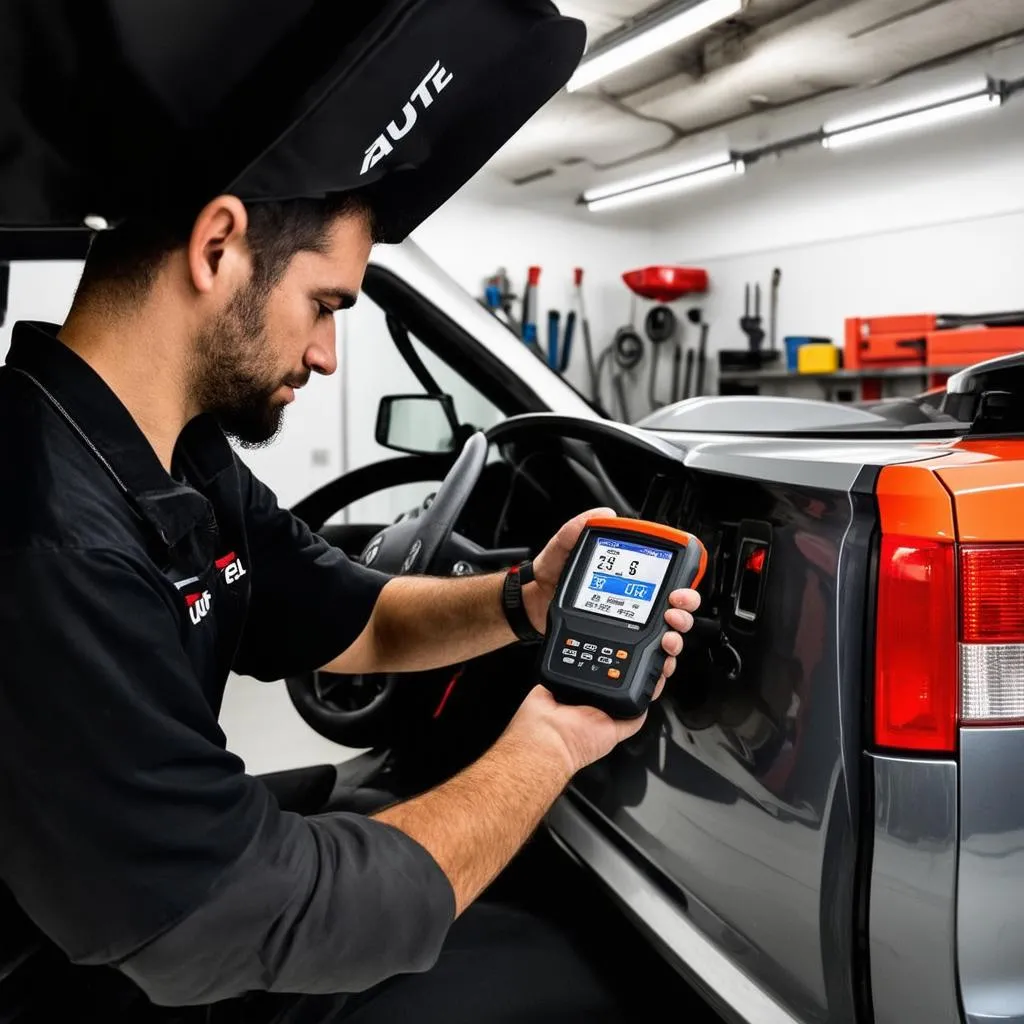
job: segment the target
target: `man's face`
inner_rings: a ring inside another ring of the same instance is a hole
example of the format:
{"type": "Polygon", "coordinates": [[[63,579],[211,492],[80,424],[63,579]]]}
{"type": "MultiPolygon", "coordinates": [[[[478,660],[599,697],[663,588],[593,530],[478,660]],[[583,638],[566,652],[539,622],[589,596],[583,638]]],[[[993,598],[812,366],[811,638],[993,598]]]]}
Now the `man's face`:
{"type": "Polygon", "coordinates": [[[215,415],[223,430],[247,447],[258,447],[272,440],[279,431],[285,406],[295,399],[295,391],[307,383],[312,373],[332,374],[337,367],[334,313],[353,304],[360,288],[372,248],[369,226],[361,215],[337,217],[328,231],[323,252],[296,252],[280,280],[268,291],[252,280],[237,291],[225,310],[199,332],[196,341],[193,381],[198,408],[215,415]]]}

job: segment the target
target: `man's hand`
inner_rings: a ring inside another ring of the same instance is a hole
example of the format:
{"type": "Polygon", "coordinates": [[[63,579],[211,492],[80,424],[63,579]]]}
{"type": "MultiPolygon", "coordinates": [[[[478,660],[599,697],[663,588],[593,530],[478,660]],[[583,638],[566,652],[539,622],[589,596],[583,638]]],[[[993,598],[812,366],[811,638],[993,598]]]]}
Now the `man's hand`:
{"type": "Polygon", "coordinates": [[[533,562],[535,582],[526,586],[523,591],[523,599],[526,610],[535,629],[541,632],[545,631],[548,606],[554,598],[557,585],[568,558],[580,537],[588,521],[595,518],[611,518],[617,515],[611,508],[598,508],[581,513],[564,525],[555,536],[536,557],[533,562]]]}
{"type": "MultiPolygon", "coordinates": [[[[597,508],[582,513],[564,525],[534,560],[535,583],[523,588],[523,599],[526,610],[535,629],[543,633],[546,627],[548,606],[554,598],[557,585],[568,558],[580,537],[588,521],[595,518],[611,518],[617,515],[611,508],[597,508]]],[[[669,630],[663,636],[662,646],[667,656],[660,686],[674,673],[677,659],[683,648],[682,635],[693,628],[693,614],[699,608],[700,598],[696,591],[681,589],[669,594],[669,607],[664,617],[669,630]]]]}
{"type": "MultiPolygon", "coordinates": [[[[617,720],[594,707],[559,704],[545,687],[538,685],[531,690],[508,727],[506,737],[553,753],[561,767],[571,776],[608,754],[616,745],[638,732],[646,721],[647,713],[633,719],[617,720]]],[[[667,679],[675,672],[677,658],[683,649],[682,634],[693,628],[693,614],[700,605],[700,596],[693,590],[677,590],[669,597],[672,605],[665,613],[665,620],[670,629],[663,638],[663,647],[667,655],[664,669],[653,696],[653,701],[659,699],[667,679]]]]}
{"type": "MultiPolygon", "coordinates": [[[[383,589],[367,627],[349,648],[323,667],[323,671],[346,674],[424,671],[470,660],[515,641],[501,606],[502,573],[454,579],[406,576],[392,578],[383,589]]],[[[534,560],[535,581],[522,588],[524,605],[534,628],[545,631],[547,612],[563,569],[587,522],[596,517],[615,517],[612,509],[600,508],[583,513],[566,524],[534,560]]],[[[691,629],[699,598],[695,591],[679,590],[671,593],[665,619],[668,629],[662,643],[666,656],[664,675],[671,676],[683,644],[681,635],[691,629]]]]}

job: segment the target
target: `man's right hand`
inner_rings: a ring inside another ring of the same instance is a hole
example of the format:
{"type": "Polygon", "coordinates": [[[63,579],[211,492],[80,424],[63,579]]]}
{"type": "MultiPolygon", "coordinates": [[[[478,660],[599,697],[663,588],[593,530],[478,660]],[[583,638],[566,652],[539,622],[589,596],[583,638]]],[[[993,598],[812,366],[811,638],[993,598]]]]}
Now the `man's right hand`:
{"type": "MultiPolygon", "coordinates": [[[[595,707],[560,704],[544,686],[538,684],[528,694],[504,733],[507,740],[547,752],[560,759],[570,777],[606,755],[619,743],[637,733],[646,721],[646,713],[636,718],[617,721],[595,707]]],[[[659,697],[664,685],[664,678],[655,690],[654,700],[659,697]]]]}
{"type": "MultiPolygon", "coordinates": [[[[429,851],[452,884],[457,915],[462,912],[509,862],[577,772],[602,757],[642,727],[647,714],[631,720],[616,720],[594,707],[559,704],[544,686],[536,686],[527,696],[498,740],[482,757],[442,785],[404,803],[394,804],[373,817],[405,832],[429,851]]],[[[659,697],[664,680],[654,692],[659,697]]]]}

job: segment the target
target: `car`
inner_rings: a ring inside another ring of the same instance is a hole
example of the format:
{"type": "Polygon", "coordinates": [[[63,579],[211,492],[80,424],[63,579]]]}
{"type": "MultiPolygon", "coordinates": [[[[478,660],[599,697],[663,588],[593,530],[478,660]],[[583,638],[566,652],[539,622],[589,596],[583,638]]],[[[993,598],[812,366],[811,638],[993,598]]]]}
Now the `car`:
{"type": "MultiPolygon", "coordinates": [[[[382,399],[376,422],[376,441],[403,454],[355,469],[299,502],[293,511],[350,554],[389,572],[473,573],[496,570],[536,551],[566,518],[599,504],[696,533],[711,553],[698,620],[676,674],[639,734],[577,777],[545,819],[543,836],[572,864],[577,885],[596,881],[656,951],[728,1019],[755,1024],[868,1021],[916,1024],[1022,1018],[1024,994],[1017,981],[1024,944],[1024,859],[1018,847],[1024,816],[1010,784],[1024,762],[1023,677],[1024,443],[1020,440],[1024,355],[981,364],[951,378],[944,396],[854,404],[727,396],[687,399],[632,424],[617,422],[548,367],[505,325],[408,243],[376,253],[364,289],[424,392],[382,399]],[[344,523],[338,512],[386,488],[414,482],[430,489],[427,498],[390,519],[344,523]],[[467,401],[485,399],[494,423],[466,424],[454,389],[467,401]],[[424,363],[428,357],[453,385],[444,391],[424,363]]],[[[324,737],[369,751],[339,767],[340,787],[364,808],[418,792],[457,771],[494,739],[535,677],[538,649],[520,646],[419,678],[312,675],[286,681],[300,715],[324,737]]],[[[340,789],[333,772],[322,792],[340,789]]]]}

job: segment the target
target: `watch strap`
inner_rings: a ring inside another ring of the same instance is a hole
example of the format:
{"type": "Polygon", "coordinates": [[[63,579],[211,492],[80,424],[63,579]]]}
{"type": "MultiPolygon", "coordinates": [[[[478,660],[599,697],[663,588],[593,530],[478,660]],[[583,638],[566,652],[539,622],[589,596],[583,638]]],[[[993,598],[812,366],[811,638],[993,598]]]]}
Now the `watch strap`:
{"type": "Polygon", "coordinates": [[[544,635],[534,628],[525,608],[521,589],[535,579],[532,561],[525,561],[508,569],[503,582],[502,593],[502,607],[508,623],[518,640],[522,642],[535,643],[544,639],[544,635]]]}

